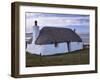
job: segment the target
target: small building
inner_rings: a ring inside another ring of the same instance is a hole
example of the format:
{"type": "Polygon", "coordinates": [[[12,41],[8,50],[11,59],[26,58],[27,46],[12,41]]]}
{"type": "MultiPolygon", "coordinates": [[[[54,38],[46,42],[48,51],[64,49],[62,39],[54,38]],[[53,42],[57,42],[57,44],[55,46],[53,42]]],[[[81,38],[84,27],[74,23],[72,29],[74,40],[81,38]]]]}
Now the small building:
{"type": "Polygon", "coordinates": [[[46,26],[42,28],[41,30],[39,30],[39,26],[37,26],[37,22],[35,22],[35,26],[34,27],[35,29],[34,29],[33,31],[35,32],[33,32],[33,38],[32,38],[33,40],[32,43],[27,45],[27,49],[26,49],[28,52],[30,52],[31,54],[38,54],[38,55],[53,55],[53,54],[61,54],[61,53],[65,53],[66,52],[76,51],[77,50],[83,49],[83,42],[82,42],[82,39],[78,36],[78,34],[75,32],[75,30],[74,31],[72,29],[69,29],[69,28],[63,28],[61,27],[59,28],[60,27],[46,26]],[[38,29],[36,29],[37,27],[38,29]],[[34,31],[34,30],[36,30],[36,31],[34,31]],[[36,34],[37,33],[37,34],[36,34]],[[35,36],[34,36],[35,35],[35,36]]]}

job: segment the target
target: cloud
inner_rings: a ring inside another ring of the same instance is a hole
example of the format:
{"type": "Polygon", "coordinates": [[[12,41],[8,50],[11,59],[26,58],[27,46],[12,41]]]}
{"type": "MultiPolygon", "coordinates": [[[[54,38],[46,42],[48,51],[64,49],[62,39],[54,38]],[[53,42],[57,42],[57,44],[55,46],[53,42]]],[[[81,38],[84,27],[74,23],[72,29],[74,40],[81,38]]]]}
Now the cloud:
{"type": "MultiPolygon", "coordinates": [[[[89,30],[89,15],[82,15],[68,14],[64,15],[66,14],[56,14],[42,13],[26,13],[26,31],[32,31],[32,26],[34,25],[34,21],[37,20],[38,21],[38,25],[39,25],[41,29],[43,26],[52,26],[63,27],[67,26],[65,27],[70,26],[84,26],[85,27],[83,31],[87,30],[85,31],[89,30]]],[[[80,30],[82,29],[80,28],[79,28],[80,30]]]]}

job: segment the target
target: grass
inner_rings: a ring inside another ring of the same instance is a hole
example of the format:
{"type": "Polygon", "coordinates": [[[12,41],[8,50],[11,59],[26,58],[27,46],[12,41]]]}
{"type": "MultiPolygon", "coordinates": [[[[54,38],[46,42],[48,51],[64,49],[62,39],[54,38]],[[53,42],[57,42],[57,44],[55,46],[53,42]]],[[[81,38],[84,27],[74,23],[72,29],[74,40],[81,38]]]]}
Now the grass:
{"type": "Polygon", "coordinates": [[[59,54],[48,56],[41,56],[33,54],[31,54],[27,52],[26,53],[26,67],[30,67],[41,66],[52,66],[56,65],[54,66],[59,65],[72,65],[85,64],[89,64],[89,48],[85,48],[81,50],[80,50],[67,53],[59,54]]]}

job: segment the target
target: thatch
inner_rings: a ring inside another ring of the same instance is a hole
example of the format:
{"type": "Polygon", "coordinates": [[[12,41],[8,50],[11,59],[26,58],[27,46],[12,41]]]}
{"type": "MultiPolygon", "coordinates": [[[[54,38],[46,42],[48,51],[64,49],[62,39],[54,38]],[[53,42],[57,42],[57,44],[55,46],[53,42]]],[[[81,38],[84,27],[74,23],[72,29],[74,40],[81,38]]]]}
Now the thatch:
{"type": "Polygon", "coordinates": [[[51,27],[45,27],[41,29],[40,32],[39,36],[38,37],[35,42],[35,44],[39,45],[50,44],[56,43],[69,42],[82,42],[82,39],[73,31],[71,29],[65,28],[51,27]]]}

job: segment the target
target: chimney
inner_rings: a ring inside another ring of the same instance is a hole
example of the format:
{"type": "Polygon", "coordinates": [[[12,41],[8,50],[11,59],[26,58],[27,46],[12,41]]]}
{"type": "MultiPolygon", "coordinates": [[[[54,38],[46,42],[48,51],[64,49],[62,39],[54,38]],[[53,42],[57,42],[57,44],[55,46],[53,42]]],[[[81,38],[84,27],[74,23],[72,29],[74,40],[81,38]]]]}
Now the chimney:
{"type": "Polygon", "coordinates": [[[37,38],[39,34],[39,27],[37,23],[37,20],[34,21],[33,32],[33,39],[32,43],[34,43],[37,38]]]}
{"type": "Polygon", "coordinates": [[[76,32],[76,31],[75,27],[73,31],[76,32]]]}
{"type": "Polygon", "coordinates": [[[35,26],[37,26],[37,20],[35,20],[35,26]]]}

